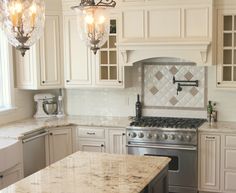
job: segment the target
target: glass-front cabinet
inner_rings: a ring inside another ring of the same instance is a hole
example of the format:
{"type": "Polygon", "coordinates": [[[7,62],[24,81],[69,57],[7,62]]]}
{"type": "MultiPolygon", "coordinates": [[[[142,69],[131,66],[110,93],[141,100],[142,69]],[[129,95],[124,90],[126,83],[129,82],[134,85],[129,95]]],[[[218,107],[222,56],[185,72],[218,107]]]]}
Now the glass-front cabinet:
{"type": "Polygon", "coordinates": [[[122,70],[119,65],[118,56],[118,51],[117,44],[116,46],[118,39],[117,26],[117,19],[113,18],[110,21],[110,31],[109,36],[107,41],[101,48],[97,54],[96,75],[96,84],[100,85],[104,85],[117,86],[122,85],[122,70]]]}
{"type": "Polygon", "coordinates": [[[217,83],[218,87],[232,88],[236,87],[236,12],[235,10],[233,14],[232,11],[223,10],[225,11],[220,11],[218,17],[218,46],[217,59],[218,63],[217,70],[217,83]]]}

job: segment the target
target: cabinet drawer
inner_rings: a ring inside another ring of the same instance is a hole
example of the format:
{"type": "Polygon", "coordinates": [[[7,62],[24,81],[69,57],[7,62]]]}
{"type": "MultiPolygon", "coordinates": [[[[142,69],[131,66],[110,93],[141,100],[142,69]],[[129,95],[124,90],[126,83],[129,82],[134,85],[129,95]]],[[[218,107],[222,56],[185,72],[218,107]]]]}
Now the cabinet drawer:
{"type": "Polygon", "coordinates": [[[236,185],[235,181],[236,177],[236,172],[225,172],[225,177],[224,175],[225,179],[225,183],[224,187],[225,191],[236,192],[236,185]]]}
{"type": "Polygon", "coordinates": [[[226,169],[236,169],[236,163],[235,165],[236,161],[236,150],[225,150],[225,165],[226,169]]]}
{"type": "Polygon", "coordinates": [[[88,138],[105,138],[105,129],[89,128],[79,128],[78,131],[78,135],[79,137],[88,138]]]}
{"type": "Polygon", "coordinates": [[[225,139],[225,143],[226,147],[235,147],[236,149],[236,136],[226,136],[225,139]]]}

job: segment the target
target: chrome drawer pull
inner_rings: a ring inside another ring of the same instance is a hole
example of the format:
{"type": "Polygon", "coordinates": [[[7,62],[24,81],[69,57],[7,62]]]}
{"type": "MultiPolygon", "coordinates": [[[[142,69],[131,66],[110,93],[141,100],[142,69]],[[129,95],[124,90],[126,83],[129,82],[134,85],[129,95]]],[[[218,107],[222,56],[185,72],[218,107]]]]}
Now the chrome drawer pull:
{"type": "Polygon", "coordinates": [[[93,132],[87,132],[88,135],[95,135],[97,133],[93,132]]]}
{"type": "Polygon", "coordinates": [[[206,139],[215,139],[215,137],[211,136],[206,136],[206,139]]]}

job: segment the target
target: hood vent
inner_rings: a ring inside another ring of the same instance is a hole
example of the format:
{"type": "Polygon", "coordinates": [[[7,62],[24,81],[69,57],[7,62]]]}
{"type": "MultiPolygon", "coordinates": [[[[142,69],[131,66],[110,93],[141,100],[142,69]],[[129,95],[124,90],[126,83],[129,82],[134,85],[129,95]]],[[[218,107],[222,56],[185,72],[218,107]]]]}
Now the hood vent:
{"type": "Polygon", "coordinates": [[[121,43],[117,45],[119,49],[121,61],[125,66],[132,66],[134,63],[141,62],[148,59],[155,58],[179,58],[180,62],[188,62],[199,65],[212,65],[212,59],[210,49],[211,42],[179,42],[155,43],[147,42],[145,43],[121,43]]]}

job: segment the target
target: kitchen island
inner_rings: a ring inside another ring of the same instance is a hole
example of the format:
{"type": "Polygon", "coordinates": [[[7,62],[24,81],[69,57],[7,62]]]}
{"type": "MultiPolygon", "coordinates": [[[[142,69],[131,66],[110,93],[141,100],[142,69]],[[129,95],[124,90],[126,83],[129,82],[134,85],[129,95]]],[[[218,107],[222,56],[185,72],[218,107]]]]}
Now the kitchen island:
{"type": "Polygon", "coordinates": [[[132,155],[120,155],[101,153],[81,152],[77,152],[55,163],[44,169],[0,191],[0,193],[141,193],[150,193],[148,192],[157,193],[168,193],[168,164],[170,159],[166,157],[134,156],[132,155]]]}

